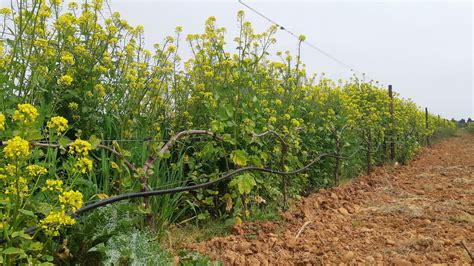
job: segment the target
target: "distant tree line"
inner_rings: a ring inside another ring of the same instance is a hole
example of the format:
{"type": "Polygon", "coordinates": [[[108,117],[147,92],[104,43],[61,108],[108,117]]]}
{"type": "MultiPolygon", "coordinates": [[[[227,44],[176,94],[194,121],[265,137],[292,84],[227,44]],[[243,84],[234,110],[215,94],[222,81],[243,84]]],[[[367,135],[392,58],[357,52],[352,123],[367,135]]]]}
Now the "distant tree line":
{"type": "Polygon", "coordinates": [[[474,122],[471,118],[467,118],[467,120],[465,119],[455,120],[453,117],[451,120],[452,122],[456,122],[458,127],[465,127],[469,124],[474,122]]]}

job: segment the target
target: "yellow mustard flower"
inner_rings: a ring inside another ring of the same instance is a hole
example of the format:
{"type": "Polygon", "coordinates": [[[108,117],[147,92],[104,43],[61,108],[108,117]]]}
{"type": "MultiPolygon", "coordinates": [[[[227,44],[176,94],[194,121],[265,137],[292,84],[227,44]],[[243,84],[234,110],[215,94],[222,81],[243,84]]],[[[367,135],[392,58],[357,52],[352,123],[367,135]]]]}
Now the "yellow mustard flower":
{"type": "Polygon", "coordinates": [[[6,120],[5,116],[1,113],[0,114],[0,131],[3,130],[5,130],[6,120]]]}
{"type": "Polygon", "coordinates": [[[60,85],[69,86],[72,84],[73,80],[73,78],[69,75],[64,75],[58,80],[58,84],[60,85]]]}
{"type": "Polygon", "coordinates": [[[46,174],[47,173],[47,169],[45,167],[37,165],[30,165],[25,168],[30,176],[35,177],[46,174]]]}
{"type": "Polygon", "coordinates": [[[69,9],[74,10],[78,8],[78,3],[76,2],[70,2],[68,5],[68,7],[69,9]]]}
{"type": "Polygon", "coordinates": [[[46,234],[53,236],[58,236],[59,234],[59,230],[61,226],[72,225],[74,225],[76,221],[73,218],[66,214],[64,210],[60,210],[62,211],[54,211],[49,213],[45,218],[40,221],[39,226],[41,229],[45,230],[46,234]]]}
{"type": "Polygon", "coordinates": [[[17,166],[9,163],[4,167],[6,168],[0,169],[0,171],[5,173],[10,176],[15,176],[15,175],[17,172],[17,166]]]}
{"type": "Polygon", "coordinates": [[[79,158],[74,165],[75,170],[79,172],[84,174],[88,171],[91,171],[92,169],[92,164],[93,164],[92,160],[89,159],[85,157],[81,157],[83,158],[79,158]]]}
{"type": "Polygon", "coordinates": [[[117,163],[116,163],[112,161],[110,164],[111,168],[114,169],[119,169],[120,168],[117,163]]]}
{"type": "Polygon", "coordinates": [[[37,110],[33,105],[29,104],[18,104],[17,108],[14,112],[13,116],[13,120],[19,123],[27,125],[34,123],[39,114],[37,110]]]}
{"type": "Polygon", "coordinates": [[[25,178],[20,176],[17,180],[13,182],[4,190],[5,192],[5,194],[15,195],[16,196],[23,197],[27,196],[29,191],[28,182],[25,178]]]}
{"type": "Polygon", "coordinates": [[[291,122],[294,127],[299,127],[300,126],[300,122],[296,119],[291,119],[291,122]]]}
{"type": "Polygon", "coordinates": [[[68,126],[68,120],[61,116],[54,116],[56,117],[52,117],[47,123],[47,127],[50,129],[55,130],[58,136],[62,134],[63,132],[67,130],[68,126]]]}
{"type": "Polygon", "coordinates": [[[30,154],[29,143],[25,140],[18,136],[15,136],[14,138],[8,141],[6,147],[3,149],[5,158],[8,159],[14,159],[19,160],[27,158],[30,154]]]}
{"type": "Polygon", "coordinates": [[[94,87],[96,91],[98,96],[100,97],[104,97],[106,95],[106,91],[103,85],[99,84],[96,84],[98,85],[94,85],[96,86],[94,87]]]}
{"type": "Polygon", "coordinates": [[[68,52],[63,52],[61,58],[61,62],[62,62],[66,64],[73,65],[75,62],[74,58],[72,54],[68,52]]]}
{"type": "Polygon", "coordinates": [[[62,193],[59,197],[59,201],[61,204],[63,209],[65,209],[70,210],[74,212],[81,208],[83,204],[83,196],[81,192],[72,190],[71,191],[67,191],[62,193]]]}
{"type": "Polygon", "coordinates": [[[0,11],[0,15],[8,15],[12,14],[12,10],[8,8],[1,8],[0,11]]]}
{"type": "Polygon", "coordinates": [[[68,104],[68,108],[74,111],[78,110],[79,105],[75,102],[71,102],[68,104]]]}
{"type": "Polygon", "coordinates": [[[62,192],[63,190],[63,181],[61,180],[55,180],[50,179],[46,180],[46,187],[44,187],[43,186],[42,191],[55,191],[62,192]]]}
{"type": "Polygon", "coordinates": [[[76,139],[69,147],[69,154],[73,155],[77,154],[80,155],[87,156],[89,152],[91,149],[91,144],[88,142],[80,139],[76,139]]]}

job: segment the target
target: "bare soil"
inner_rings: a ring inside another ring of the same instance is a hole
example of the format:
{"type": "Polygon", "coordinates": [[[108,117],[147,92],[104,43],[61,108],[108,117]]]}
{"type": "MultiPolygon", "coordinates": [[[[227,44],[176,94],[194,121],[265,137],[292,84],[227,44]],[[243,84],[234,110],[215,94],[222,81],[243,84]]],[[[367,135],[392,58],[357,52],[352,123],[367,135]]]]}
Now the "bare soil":
{"type": "Polygon", "coordinates": [[[473,262],[461,243],[465,243],[470,250],[474,252],[474,135],[463,135],[441,141],[429,148],[425,148],[406,166],[389,166],[377,168],[371,175],[359,177],[341,186],[321,191],[311,195],[293,206],[288,211],[281,214],[284,222],[253,222],[234,227],[231,235],[224,237],[217,237],[205,242],[189,244],[187,248],[195,250],[227,265],[274,265],[369,264],[416,265],[421,264],[469,265],[473,262]]]}

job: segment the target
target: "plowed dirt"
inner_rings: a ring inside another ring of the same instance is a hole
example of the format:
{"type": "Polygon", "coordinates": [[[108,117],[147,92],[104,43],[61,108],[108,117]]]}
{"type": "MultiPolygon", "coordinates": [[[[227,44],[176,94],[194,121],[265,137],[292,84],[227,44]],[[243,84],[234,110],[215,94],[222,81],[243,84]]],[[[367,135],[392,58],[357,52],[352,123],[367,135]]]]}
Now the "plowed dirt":
{"type": "Polygon", "coordinates": [[[474,136],[470,134],[443,140],[429,148],[425,148],[406,166],[377,168],[370,176],[361,176],[342,186],[321,191],[306,198],[281,214],[284,222],[262,222],[246,223],[233,229],[232,235],[224,237],[216,237],[208,241],[187,246],[227,265],[279,265],[360,264],[364,265],[379,264],[406,265],[431,264],[469,265],[473,262],[461,243],[465,243],[470,250],[474,252],[474,136]]]}

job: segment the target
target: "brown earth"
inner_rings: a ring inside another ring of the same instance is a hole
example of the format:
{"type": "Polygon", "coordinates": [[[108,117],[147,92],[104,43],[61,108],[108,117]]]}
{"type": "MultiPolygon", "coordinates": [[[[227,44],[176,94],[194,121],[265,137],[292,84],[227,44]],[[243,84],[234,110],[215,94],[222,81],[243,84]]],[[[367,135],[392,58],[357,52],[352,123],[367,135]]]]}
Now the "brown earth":
{"type": "Polygon", "coordinates": [[[224,237],[216,237],[208,241],[187,246],[227,265],[310,265],[343,263],[348,264],[381,264],[404,265],[433,264],[468,265],[473,262],[461,244],[462,240],[474,252],[474,135],[464,135],[442,141],[429,148],[425,148],[406,166],[385,167],[376,169],[373,174],[356,178],[351,182],[336,188],[323,190],[304,199],[282,214],[283,222],[262,222],[246,223],[233,229],[232,235],[224,237]]]}

